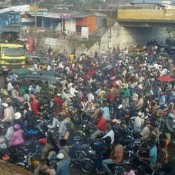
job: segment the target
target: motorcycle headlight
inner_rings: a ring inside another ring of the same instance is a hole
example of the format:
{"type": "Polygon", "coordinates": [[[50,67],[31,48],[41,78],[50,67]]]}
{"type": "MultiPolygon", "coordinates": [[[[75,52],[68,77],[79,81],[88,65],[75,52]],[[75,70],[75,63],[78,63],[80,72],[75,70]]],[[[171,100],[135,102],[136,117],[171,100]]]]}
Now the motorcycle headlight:
{"type": "Polygon", "coordinates": [[[94,155],[97,153],[93,150],[89,150],[88,153],[94,155]]]}
{"type": "Polygon", "coordinates": [[[83,127],[84,128],[87,126],[84,124],[83,127]]]}

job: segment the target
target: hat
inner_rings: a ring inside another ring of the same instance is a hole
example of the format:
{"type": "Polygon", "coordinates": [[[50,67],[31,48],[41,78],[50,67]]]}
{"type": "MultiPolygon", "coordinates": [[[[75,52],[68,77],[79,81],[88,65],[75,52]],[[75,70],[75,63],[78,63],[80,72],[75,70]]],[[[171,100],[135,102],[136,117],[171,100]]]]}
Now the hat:
{"type": "Polygon", "coordinates": [[[56,157],[58,157],[56,158],[62,160],[64,158],[64,154],[62,153],[58,153],[56,157]]]}
{"type": "Polygon", "coordinates": [[[62,94],[61,93],[57,93],[57,96],[61,96],[62,94]]]}
{"type": "Polygon", "coordinates": [[[138,112],[138,116],[142,116],[142,113],[140,112],[138,112]]]}
{"type": "Polygon", "coordinates": [[[8,107],[8,104],[6,103],[2,103],[2,106],[7,107],[8,107]]]}
{"type": "Polygon", "coordinates": [[[118,109],[121,109],[123,107],[121,103],[118,107],[118,109]]]}
{"type": "Polygon", "coordinates": [[[20,112],[17,112],[13,115],[15,115],[15,120],[20,119],[22,115],[21,114],[20,112]]]}
{"type": "Polygon", "coordinates": [[[12,127],[14,127],[14,129],[20,129],[20,125],[18,124],[16,124],[12,127]]]}

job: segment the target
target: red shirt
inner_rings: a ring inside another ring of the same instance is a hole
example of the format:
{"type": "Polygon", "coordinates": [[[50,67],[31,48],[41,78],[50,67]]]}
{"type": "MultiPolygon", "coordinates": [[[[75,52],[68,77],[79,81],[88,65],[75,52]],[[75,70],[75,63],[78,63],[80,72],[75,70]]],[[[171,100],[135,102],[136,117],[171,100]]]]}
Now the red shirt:
{"type": "Polygon", "coordinates": [[[106,129],[106,120],[102,117],[101,117],[97,119],[97,123],[96,128],[102,131],[105,131],[106,129]]]}
{"type": "Polygon", "coordinates": [[[31,109],[35,115],[38,115],[39,111],[39,103],[37,101],[33,101],[32,103],[31,101],[31,109]]]}
{"type": "Polygon", "coordinates": [[[62,106],[64,102],[64,100],[59,97],[55,97],[54,100],[59,106],[62,106]]]}

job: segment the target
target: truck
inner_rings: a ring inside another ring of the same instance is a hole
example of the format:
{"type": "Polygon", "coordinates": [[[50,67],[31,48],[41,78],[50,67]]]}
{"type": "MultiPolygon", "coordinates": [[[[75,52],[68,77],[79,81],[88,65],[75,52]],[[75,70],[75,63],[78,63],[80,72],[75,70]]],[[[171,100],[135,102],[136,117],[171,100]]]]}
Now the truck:
{"type": "Polygon", "coordinates": [[[16,67],[21,67],[25,65],[26,63],[26,52],[23,45],[22,44],[12,43],[0,43],[0,66],[2,70],[8,71],[8,69],[16,67]]]}

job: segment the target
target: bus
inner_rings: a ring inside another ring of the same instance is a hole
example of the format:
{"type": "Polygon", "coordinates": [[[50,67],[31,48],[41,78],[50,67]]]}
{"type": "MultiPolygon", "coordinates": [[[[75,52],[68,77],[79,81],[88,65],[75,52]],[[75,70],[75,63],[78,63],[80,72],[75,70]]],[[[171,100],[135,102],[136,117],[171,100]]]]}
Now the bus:
{"type": "Polygon", "coordinates": [[[23,45],[19,44],[11,43],[0,43],[0,65],[2,68],[3,70],[3,68],[8,69],[10,67],[21,67],[25,65],[26,61],[26,53],[23,45]]]}

